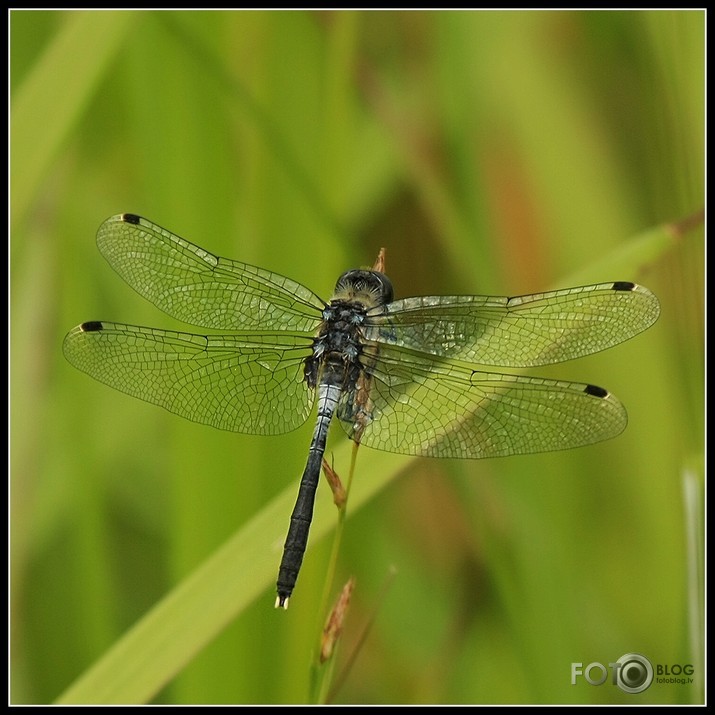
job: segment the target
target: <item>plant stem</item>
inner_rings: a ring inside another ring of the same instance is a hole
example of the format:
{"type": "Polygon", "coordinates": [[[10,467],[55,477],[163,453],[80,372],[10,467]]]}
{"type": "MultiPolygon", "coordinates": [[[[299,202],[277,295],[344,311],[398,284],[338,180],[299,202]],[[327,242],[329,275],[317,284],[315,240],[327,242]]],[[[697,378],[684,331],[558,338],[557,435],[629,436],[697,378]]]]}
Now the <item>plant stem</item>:
{"type": "Polygon", "coordinates": [[[354,443],[352,451],[344,501],[338,508],[338,518],[331,553],[326,572],[326,576],[318,614],[317,638],[312,657],[310,685],[311,694],[310,702],[324,704],[329,691],[333,668],[334,658],[331,657],[327,663],[320,663],[321,639],[330,604],[330,597],[333,590],[341,542],[346,518],[349,495],[356,463],[359,444],[354,443]]]}

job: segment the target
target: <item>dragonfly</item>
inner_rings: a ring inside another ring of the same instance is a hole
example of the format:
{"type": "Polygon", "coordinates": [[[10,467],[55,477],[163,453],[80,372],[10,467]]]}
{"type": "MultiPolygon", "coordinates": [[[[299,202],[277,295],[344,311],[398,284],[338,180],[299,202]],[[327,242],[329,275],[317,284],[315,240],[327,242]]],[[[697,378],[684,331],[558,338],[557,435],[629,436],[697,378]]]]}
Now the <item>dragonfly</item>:
{"type": "Polygon", "coordinates": [[[107,219],[97,231],[97,247],[112,267],[132,288],[164,312],[182,322],[214,332],[200,334],[102,321],[83,322],[66,335],[62,349],[70,363],[99,381],[197,423],[239,433],[279,436],[304,424],[317,403],[315,425],[278,572],[276,607],[288,608],[306,550],[316,491],[330,424],[335,419],[356,444],[399,454],[431,457],[477,459],[569,449],[616,437],[627,427],[627,411],[613,394],[597,385],[500,372],[501,368],[532,368],[578,358],[615,346],[652,326],[659,314],[659,302],[651,291],[632,282],[618,281],[512,297],[465,295],[394,298],[391,280],[379,270],[350,269],[339,277],[331,298],[325,301],[302,284],[269,270],[218,256],[137,215],[126,212],[107,219]]]}

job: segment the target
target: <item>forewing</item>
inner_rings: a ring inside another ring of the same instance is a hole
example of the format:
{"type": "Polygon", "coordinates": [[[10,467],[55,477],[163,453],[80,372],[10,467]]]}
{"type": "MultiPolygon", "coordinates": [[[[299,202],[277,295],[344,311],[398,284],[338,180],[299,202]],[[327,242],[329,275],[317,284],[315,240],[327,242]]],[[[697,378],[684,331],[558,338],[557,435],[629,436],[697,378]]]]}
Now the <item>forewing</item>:
{"type": "Polygon", "coordinates": [[[319,322],[324,303],[306,287],[281,275],[253,266],[217,256],[134,214],[120,214],[107,219],[98,229],[97,242],[100,252],[125,281],[140,294],[166,313],[184,322],[203,327],[224,330],[287,330],[313,332],[319,322]]]}
{"type": "Polygon", "coordinates": [[[389,452],[445,458],[483,458],[561,450],[598,442],[618,435],[627,425],[627,414],[620,402],[604,389],[585,384],[479,371],[400,348],[381,346],[379,358],[375,362],[367,396],[361,399],[361,411],[350,406],[360,398],[355,392],[346,393],[338,415],[349,436],[364,445],[389,452]],[[361,420],[352,420],[357,413],[368,416],[361,420]]]}
{"type": "Polygon", "coordinates": [[[108,322],[89,322],[76,327],[66,335],[63,346],[64,353],[70,363],[99,381],[128,394],[164,408],[187,419],[229,431],[268,435],[284,433],[297,428],[305,421],[312,407],[313,393],[303,381],[303,361],[310,352],[310,340],[296,337],[266,333],[204,336],[108,322]]]}
{"type": "Polygon", "coordinates": [[[517,297],[461,296],[427,296],[402,299],[368,313],[367,336],[373,340],[472,363],[505,367],[528,367],[561,362],[601,351],[629,339],[652,325],[659,315],[658,299],[647,288],[631,283],[619,282],[594,285],[517,297]]]}

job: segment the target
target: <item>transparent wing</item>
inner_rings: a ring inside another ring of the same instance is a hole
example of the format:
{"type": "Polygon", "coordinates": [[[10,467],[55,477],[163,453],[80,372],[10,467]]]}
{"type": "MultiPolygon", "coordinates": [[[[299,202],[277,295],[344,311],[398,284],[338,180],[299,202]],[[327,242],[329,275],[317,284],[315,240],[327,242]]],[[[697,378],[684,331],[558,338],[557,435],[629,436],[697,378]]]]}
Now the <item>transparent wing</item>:
{"type": "Polygon", "coordinates": [[[289,335],[265,333],[204,336],[108,322],[88,322],[74,328],[65,337],[63,351],[70,363],[99,381],[128,394],[164,408],[187,419],[229,431],[267,435],[284,433],[300,426],[310,413],[314,396],[303,380],[303,361],[310,352],[310,340],[289,335]]]}
{"type": "Polygon", "coordinates": [[[652,325],[659,315],[658,299],[644,287],[632,283],[618,282],[587,286],[517,297],[455,296],[428,296],[402,299],[369,313],[367,337],[375,341],[409,348],[466,362],[505,367],[528,367],[556,363],[601,351],[629,339],[652,325]]]}
{"type": "Polygon", "coordinates": [[[627,414],[620,402],[604,389],[585,384],[479,371],[400,348],[381,346],[379,356],[374,362],[365,394],[354,391],[346,393],[337,414],[348,436],[364,445],[389,452],[445,458],[483,458],[561,450],[598,442],[618,435],[627,425],[627,414]]]}
{"type": "Polygon", "coordinates": [[[98,228],[97,247],[109,263],[129,285],[163,311],[179,320],[201,327],[225,330],[287,330],[313,332],[319,322],[324,303],[306,287],[281,275],[253,266],[216,256],[145,219],[132,214],[119,214],[108,219],[98,228]]]}

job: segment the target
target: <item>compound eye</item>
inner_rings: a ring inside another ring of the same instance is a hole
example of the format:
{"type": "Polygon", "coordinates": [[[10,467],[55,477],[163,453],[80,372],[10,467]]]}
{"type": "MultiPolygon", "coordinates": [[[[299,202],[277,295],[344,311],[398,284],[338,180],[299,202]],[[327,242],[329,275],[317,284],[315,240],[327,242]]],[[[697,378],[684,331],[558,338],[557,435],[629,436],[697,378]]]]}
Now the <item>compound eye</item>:
{"type": "Polygon", "coordinates": [[[374,272],[374,274],[379,280],[381,285],[381,289],[380,291],[382,298],[381,302],[384,304],[392,302],[394,299],[394,292],[392,284],[389,278],[384,273],[374,272]]]}
{"type": "Polygon", "coordinates": [[[384,304],[392,301],[393,292],[391,281],[383,274],[375,271],[355,269],[343,273],[337,281],[333,299],[352,301],[358,301],[371,306],[377,304],[384,304]]]}

